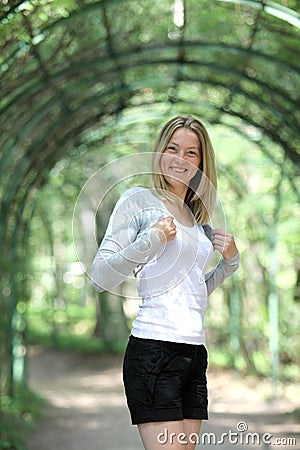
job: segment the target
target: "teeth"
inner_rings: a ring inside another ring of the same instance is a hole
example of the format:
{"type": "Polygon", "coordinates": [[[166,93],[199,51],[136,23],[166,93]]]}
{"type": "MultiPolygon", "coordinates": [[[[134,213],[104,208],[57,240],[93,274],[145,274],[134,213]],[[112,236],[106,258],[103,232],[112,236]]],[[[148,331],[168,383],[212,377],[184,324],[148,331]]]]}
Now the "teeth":
{"type": "Polygon", "coordinates": [[[186,171],[186,169],[173,168],[174,171],[178,173],[182,173],[186,171]]]}

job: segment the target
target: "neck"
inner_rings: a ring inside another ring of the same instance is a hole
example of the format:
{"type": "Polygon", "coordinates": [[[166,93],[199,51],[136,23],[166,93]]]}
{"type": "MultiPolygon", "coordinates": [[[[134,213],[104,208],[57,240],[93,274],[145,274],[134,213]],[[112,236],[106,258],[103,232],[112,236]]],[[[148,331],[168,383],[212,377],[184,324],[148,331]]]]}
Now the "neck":
{"type": "Polygon", "coordinates": [[[186,197],[187,189],[184,185],[184,187],[183,189],[179,189],[173,190],[175,189],[170,190],[170,192],[172,195],[173,193],[172,198],[175,202],[181,203],[180,204],[184,203],[185,197],[186,197]]]}
{"type": "Polygon", "coordinates": [[[184,210],[186,205],[185,206],[184,198],[185,200],[185,195],[180,196],[178,193],[170,192],[172,195],[167,196],[166,203],[168,203],[179,210],[182,211],[184,210]]]}

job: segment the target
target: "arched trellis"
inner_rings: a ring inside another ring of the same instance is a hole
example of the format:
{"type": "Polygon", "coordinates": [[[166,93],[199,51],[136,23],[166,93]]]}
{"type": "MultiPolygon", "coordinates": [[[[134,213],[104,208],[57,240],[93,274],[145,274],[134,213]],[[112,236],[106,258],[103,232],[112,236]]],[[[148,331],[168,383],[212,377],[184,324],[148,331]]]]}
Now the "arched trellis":
{"type": "MultiPolygon", "coordinates": [[[[151,103],[165,103],[185,105],[208,122],[234,127],[244,133],[249,124],[261,133],[261,147],[263,151],[266,138],[283,151],[291,164],[284,169],[295,191],[299,190],[295,177],[299,176],[299,50],[298,45],[300,21],[298,1],[292,1],[289,8],[281,2],[261,1],[211,1],[181,0],[180,21],[174,12],[175,1],[158,2],[146,1],[139,5],[129,0],[38,2],[9,1],[0,15],[1,25],[0,37],[3,51],[1,57],[1,84],[2,96],[0,104],[1,150],[0,170],[1,182],[1,224],[0,229],[3,252],[8,257],[2,261],[2,285],[16,287],[5,291],[4,305],[10,305],[10,309],[3,309],[10,330],[22,280],[20,265],[24,257],[26,232],[34,206],[34,196],[40,186],[47,182],[47,173],[65,153],[86,142],[86,136],[92,132],[101,135],[101,123],[108,120],[116,121],[118,114],[126,109],[151,103]],[[182,85],[191,87],[191,97],[182,94],[182,85]]],[[[3,340],[1,351],[3,358],[13,355],[8,341],[3,340]]],[[[271,155],[278,164],[282,163],[280,155],[271,155]]]]}

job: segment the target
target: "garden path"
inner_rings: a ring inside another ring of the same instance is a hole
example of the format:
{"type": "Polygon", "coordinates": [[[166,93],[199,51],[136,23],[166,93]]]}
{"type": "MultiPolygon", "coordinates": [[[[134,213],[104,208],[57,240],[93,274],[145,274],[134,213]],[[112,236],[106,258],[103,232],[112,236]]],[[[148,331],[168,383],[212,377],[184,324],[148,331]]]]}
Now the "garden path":
{"type": "MultiPolygon", "coordinates": [[[[69,352],[60,352],[33,347],[30,353],[30,386],[49,400],[42,417],[28,442],[28,450],[142,450],[142,446],[136,427],[131,426],[124,396],[121,375],[122,356],[82,355],[69,352]]],[[[258,448],[273,450],[300,450],[300,428],[299,419],[289,413],[300,406],[300,387],[292,385],[278,388],[278,399],[271,401],[272,387],[269,380],[249,377],[239,377],[230,371],[210,369],[208,374],[210,397],[210,420],[203,423],[202,433],[215,433],[206,437],[203,445],[199,444],[199,448],[211,447],[217,450],[253,450],[258,448]],[[243,426],[249,428],[242,433],[243,426]]]]}

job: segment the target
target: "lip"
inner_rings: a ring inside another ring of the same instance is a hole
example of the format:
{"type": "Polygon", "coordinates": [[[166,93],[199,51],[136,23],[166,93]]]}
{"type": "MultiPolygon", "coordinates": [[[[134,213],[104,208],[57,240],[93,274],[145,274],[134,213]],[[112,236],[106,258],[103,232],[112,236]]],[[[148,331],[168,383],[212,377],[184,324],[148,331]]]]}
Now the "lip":
{"type": "Polygon", "coordinates": [[[187,169],[182,167],[172,166],[170,166],[170,170],[171,170],[177,173],[186,173],[187,171],[187,169]]]}

